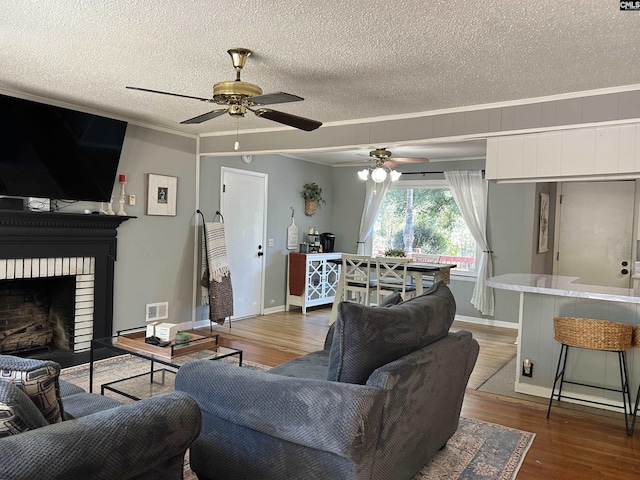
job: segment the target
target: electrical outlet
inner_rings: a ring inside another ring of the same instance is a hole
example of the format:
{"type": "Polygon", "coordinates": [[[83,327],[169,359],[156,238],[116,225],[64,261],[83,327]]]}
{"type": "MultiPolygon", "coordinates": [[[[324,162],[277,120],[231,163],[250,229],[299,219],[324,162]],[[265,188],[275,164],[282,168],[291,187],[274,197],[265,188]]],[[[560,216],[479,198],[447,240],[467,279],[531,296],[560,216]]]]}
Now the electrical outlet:
{"type": "Polygon", "coordinates": [[[532,361],[528,358],[523,361],[522,370],[522,375],[528,377],[532,377],[533,375],[533,369],[534,365],[532,361]]]}
{"type": "Polygon", "coordinates": [[[155,322],[155,321],[168,318],[168,306],[169,302],[160,302],[158,303],[146,304],[146,322],[155,322]]]}
{"type": "Polygon", "coordinates": [[[131,193],[128,197],[128,202],[129,206],[135,206],[136,204],[136,195],[132,194],[131,193]]]}

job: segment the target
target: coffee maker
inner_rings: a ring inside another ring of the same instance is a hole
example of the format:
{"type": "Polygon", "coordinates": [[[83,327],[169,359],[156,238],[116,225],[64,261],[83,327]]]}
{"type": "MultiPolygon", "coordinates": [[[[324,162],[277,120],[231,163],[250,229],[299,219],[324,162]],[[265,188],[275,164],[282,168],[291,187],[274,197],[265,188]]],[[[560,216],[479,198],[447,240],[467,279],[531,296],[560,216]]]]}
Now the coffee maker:
{"type": "Polygon", "coordinates": [[[330,253],[334,252],[335,244],[335,235],[326,231],[325,233],[320,234],[320,243],[322,247],[322,253],[330,253]]]}

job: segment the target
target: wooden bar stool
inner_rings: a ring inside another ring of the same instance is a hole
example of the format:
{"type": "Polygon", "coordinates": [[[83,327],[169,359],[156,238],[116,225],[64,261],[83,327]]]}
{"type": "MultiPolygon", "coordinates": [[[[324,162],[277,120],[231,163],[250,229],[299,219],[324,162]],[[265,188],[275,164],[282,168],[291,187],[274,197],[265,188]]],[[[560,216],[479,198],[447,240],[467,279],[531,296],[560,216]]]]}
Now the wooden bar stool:
{"type": "Polygon", "coordinates": [[[560,400],[564,398],[624,409],[625,419],[625,430],[627,435],[632,435],[633,424],[630,429],[628,416],[632,415],[631,408],[631,401],[628,382],[625,352],[633,346],[633,327],[626,324],[603,320],[569,317],[555,317],[554,322],[554,339],[562,344],[555,377],[548,408],[547,417],[549,419],[553,398],[560,400]],[[580,348],[617,353],[620,372],[621,389],[616,389],[571,381],[564,378],[569,347],[580,348]],[[587,400],[566,395],[562,395],[562,388],[564,383],[622,393],[623,406],[607,403],[587,400]],[[559,379],[560,382],[557,395],[555,391],[559,379]]]}

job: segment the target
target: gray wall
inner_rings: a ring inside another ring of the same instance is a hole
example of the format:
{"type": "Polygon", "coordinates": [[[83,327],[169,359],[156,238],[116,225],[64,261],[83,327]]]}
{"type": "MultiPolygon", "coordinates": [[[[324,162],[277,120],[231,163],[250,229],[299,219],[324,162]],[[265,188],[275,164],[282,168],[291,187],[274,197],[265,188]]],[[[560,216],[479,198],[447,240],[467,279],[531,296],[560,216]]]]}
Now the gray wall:
{"type": "MultiPolygon", "coordinates": [[[[138,217],[125,222],[118,230],[118,259],[115,265],[114,325],[117,330],[143,324],[145,303],[170,301],[170,320],[177,322],[190,321],[194,278],[198,273],[193,270],[195,210],[195,139],[147,129],[130,125],[127,131],[119,171],[128,177],[127,194],[137,194],[137,206],[125,206],[127,214],[138,217]],[[146,176],[150,172],[178,177],[177,216],[171,217],[146,215],[146,176]]],[[[275,246],[266,248],[266,270],[265,309],[280,308],[285,304],[286,281],[286,228],[291,222],[290,207],[294,207],[302,241],[306,240],[304,233],[313,225],[320,231],[330,231],[336,234],[337,251],[355,252],[361,213],[364,202],[364,183],[357,179],[357,168],[335,168],[303,161],[280,155],[254,155],[252,164],[244,164],[238,156],[200,159],[200,208],[210,220],[219,206],[220,165],[268,174],[267,238],[275,238],[275,246]],[[303,184],[313,181],[321,185],[326,202],[313,217],[304,216],[304,202],[300,194],[303,184]]],[[[495,274],[550,270],[550,256],[535,252],[537,241],[539,193],[546,188],[555,200],[555,184],[489,184],[488,234],[494,253],[495,274]]],[[[469,303],[472,293],[474,282],[453,279],[450,286],[458,302],[458,315],[482,317],[469,303]]],[[[496,289],[496,306],[494,320],[517,322],[517,296],[496,289]]],[[[404,171],[440,171],[450,169],[476,169],[484,167],[484,160],[402,166],[404,171]]],[[[79,203],[72,208],[80,211],[84,208],[97,209],[100,205],[79,203]]],[[[206,311],[199,307],[196,319],[206,319],[206,311]]],[[[116,183],[113,194],[117,200],[119,187],[116,183]]],[[[431,178],[443,178],[442,174],[433,174],[431,178]]]]}
{"type": "MultiPolygon", "coordinates": [[[[268,174],[267,238],[275,239],[275,246],[266,248],[266,263],[265,308],[283,307],[285,303],[287,254],[291,251],[286,249],[286,230],[291,222],[291,207],[295,208],[295,220],[300,232],[300,242],[307,241],[305,232],[311,227],[315,227],[321,232],[333,232],[332,210],[338,202],[334,196],[335,188],[332,182],[333,167],[302,161],[279,155],[254,155],[251,164],[244,164],[239,156],[229,157],[202,158],[200,169],[200,208],[209,222],[220,205],[220,167],[223,166],[268,174]],[[323,190],[322,195],[328,204],[319,206],[314,216],[305,216],[304,211],[304,200],[301,195],[303,184],[315,181],[323,190]]],[[[197,314],[198,320],[207,318],[205,309],[199,308],[197,314]]],[[[224,212],[225,217],[233,212],[224,212]]]]}
{"type": "MultiPolygon", "coordinates": [[[[144,325],[145,320],[145,304],[150,303],[169,301],[169,320],[177,323],[191,321],[193,281],[193,253],[194,247],[193,226],[195,170],[195,139],[128,125],[119,168],[119,172],[127,175],[126,193],[137,195],[137,205],[124,207],[127,214],[138,218],[126,220],[118,229],[118,244],[114,292],[114,330],[144,325]],[[177,216],[146,216],[147,173],[153,173],[178,177],[177,216]]],[[[119,184],[114,189],[114,196],[117,204],[119,184]]]]}

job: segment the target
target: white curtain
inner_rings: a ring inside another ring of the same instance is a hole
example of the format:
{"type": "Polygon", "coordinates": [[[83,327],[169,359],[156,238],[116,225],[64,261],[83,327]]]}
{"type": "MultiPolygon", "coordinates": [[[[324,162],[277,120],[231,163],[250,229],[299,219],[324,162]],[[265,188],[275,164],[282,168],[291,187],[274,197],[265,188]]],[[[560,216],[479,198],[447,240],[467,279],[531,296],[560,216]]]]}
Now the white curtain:
{"type": "Polygon", "coordinates": [[[372,234],[375,221],[385,196],[391,184],[391,179],[389,174],[383,183],[376,183],[369,177],[366,182],[366,189],[365,200],[360,225],[357,249],[357,255],[365,255],[365,242],[372,234]]]}
{"type": "Polygon", "coordinates": [[[482,177],[482,171],[445,171],[445,176],[457,205],[474,239],[483,252],[477,262],[477,280],[470,303],[484,315],[494,315],[494,297],[493,290],[485,285],[485,281],[493,275],[492,252],[487,240],[486,232],[487,228],[487,183],[482,177]]]}

